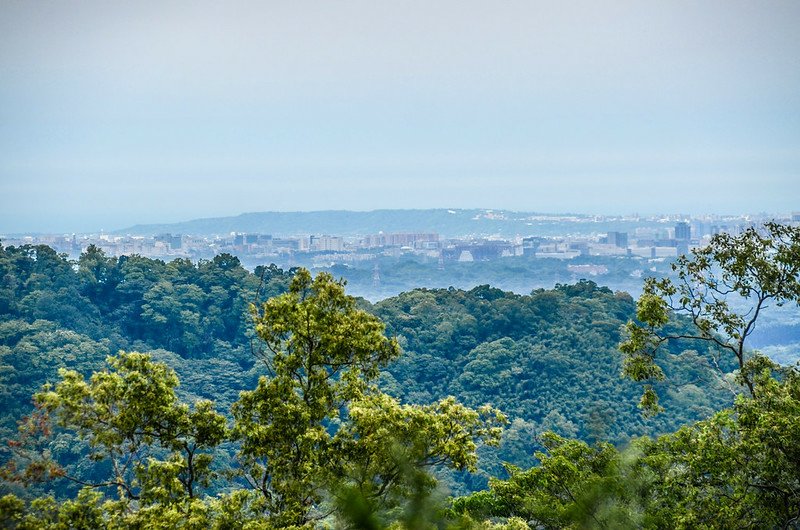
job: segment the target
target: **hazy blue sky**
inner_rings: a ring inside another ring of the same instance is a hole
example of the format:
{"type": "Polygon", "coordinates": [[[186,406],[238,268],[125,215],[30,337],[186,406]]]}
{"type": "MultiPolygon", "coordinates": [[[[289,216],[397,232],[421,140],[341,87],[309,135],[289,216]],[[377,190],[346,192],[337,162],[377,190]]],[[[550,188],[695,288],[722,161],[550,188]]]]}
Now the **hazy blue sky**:
{"type": "Polygon", "coordinates": [[[480,207],[543,211],[607,212],[800,211],[800,1],[533,2],[515,1],[212,2],[12,1],[0,2],[0,233],[28,230],[67,232],[267,210],[357,209],[424,207],[480,207]]]}

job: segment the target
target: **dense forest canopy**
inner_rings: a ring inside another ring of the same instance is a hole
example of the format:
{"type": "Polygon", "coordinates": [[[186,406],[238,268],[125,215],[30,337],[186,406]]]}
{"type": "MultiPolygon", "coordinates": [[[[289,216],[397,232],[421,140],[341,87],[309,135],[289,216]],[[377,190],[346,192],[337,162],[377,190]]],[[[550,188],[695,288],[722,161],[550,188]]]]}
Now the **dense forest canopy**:
{"type": "MultiPolygon", "coordinates": [[[[485,453],[478,476],[460,476],[452,486],[463,492],[485,487],[489,474],[503,474],[501,460],[529,466],[538,447],[535,436],[547,429],[586,440],[609,439],[619,443],[635,435],[663,433],[707,416],[731,402],[732,396],[694,349],[675,346],[671,367],[678,385],[665,396],[668,412],[650,420],[642,419],[636,406],[637,385],[619,380],[621,357],[616,349],[622,327],[636,312],[632,297],[583,281],[521,296],[482,285],[471,290],[414,290],[372,305],[360,300],[360,306],[378,316],[403,348],[404,354],[382,369],[381,388],[403,402],[425,404],[453,395],[473,408],[490,402],[508,414],[513,423],[499,451],[485,453]]],[[[224,255],[194,264],[183,259],[166,263],[136,256],[112,258],[92,246],[74,264],[45,246],[2,249],[6,310],[0,328],[3,362],[6,366],[3,428],[7,437],[14,431],[17,419],[30,410],[30,397],[44,382],[56,382],[59,367],[73,368],[87,375],[103,366],[105,357],[120,350],[149,351],[178,371],[182,384],[179,390],[191,399],[212,399],[227,411],[241,391],[251,389],[264,371],[257,358],[258,348],[248,304],[285,292],[296,271],[284,271],[273,266],[247,272],[232,255],[224,255]]]]}
{"type": "Polygon", "coordinates": [[[74,263],[45,246],[0,247],[0,429],[11,442],[3,456],[5,496],[0,504],[4,525],[20,528],[130,526],[249,528],[327,525],[362,527],[475,525],[490,516],[509,528],[586,526],[609,527],[716,527],[722,520],[764,527],[792,527],[798,524],[798,375],[742,348],[759,313],[771,303],[797,303],[800,229],[770,225],[737,237],[723,236],[675,265],[681,284],[650,280],[640,301],[588,281],[520,295],[493,288],[416,290],[373,304],[346,296],[343,283],[328,275],[263,266],[250,273],[230,254],[195,263],[180,259],[169,263],[135,256],[108,257],[92,246],[74,263]],[[756,304],[754,312],[740,316],[707,289],[731,290],[756,304]],[[456,493],[472,493],[443,512],[434,476],[456,493]]]}

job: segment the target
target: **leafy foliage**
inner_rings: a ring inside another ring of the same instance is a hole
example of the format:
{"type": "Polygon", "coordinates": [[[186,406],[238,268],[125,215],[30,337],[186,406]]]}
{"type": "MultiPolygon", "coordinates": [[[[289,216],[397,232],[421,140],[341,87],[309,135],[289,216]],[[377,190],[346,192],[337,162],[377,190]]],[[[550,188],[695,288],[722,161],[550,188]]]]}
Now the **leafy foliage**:
{"type": "Polygon", "coordinates": [[[456,512],[480,518],[495,517],[520,518],[533,526],[550,529],[595,527],[602,528],[634,528],[651,527],[654,520],[644,509],[649,499],[649,489],[653,481],[653,474],[639,465],[634,454],[622,454],[610,444],[603,442],[590,446],[583,442],[564,438],[552,433],[546,433],[542,438],[547,452],[537,452],[538,465],[525,471],[509,465],[509,480],[492,479],[489,490],[454,500],[452,509],[456,512]]]}
{"type": "MultiPolygon", "coordinates": [[[[786,302],[800,304],[800,228],[767,222],[763,228],[750,227],[738,237],[723,233],[714,236],[707,247],[692,250],[691,256],[681,256],[673,266],[678,275],[677,283],[668,278],[646,280],[644,291],[637,304],[637,321],[627,324],[628,337],[619,348],[626,354],[624,373],[635,381],[659,381],[664,379],[664,373],[656,358],[660,345],[676,339],[690,339],[715,344],[717,355],[710,359],[719,365],[719,352],[727,354],[735,360],[741,382],[753,394],[755,390],[753,377],[757,373],[758,359],[754,369],[747,366],[750,355],[745,346],[746,340],[753,332],[760,314],[770,302],[780,306],[786,302]],[[687,331],[668,327],[673,312],[688,317],[694,326],[687,331]],[[749,306],[746,311],[733,310],[732,303],[736,300],[749,306]]],[[[646,411],[657,412],[659,407],[653,388],[647,387],[641,405],[646,411]]]]}
{"type": "Polygon", "coordinates": [[[91,483],[77,477],[67,477],[79,483],[99,487],[116,486],[119,498],[147,502],[166,502],[184,496],[194,499],[197,487],[208,486],[212,476],[210,452],[226,438],[226,421],[208,401],[197,401],[192,408],[179,402],[175,392],[179,380],[174,372],[163,364],[153,362],[147,355],[121,352],[118,356],[108,358],[110,370],[95,372],[88,383],[78,372],[61,369],[62,381],[53,389],[47,389],[36,396],[37,403],[54,417],[59,425],[74,430],[91,448],[90,459],[95,461],[110,460],[112,477],[106,481],[91,483]],[[169,453],[165,459],[157,459],[163,451],[169,453]]]}
{"type": "MultiPolygon", "coordinates": [[[[683,352],[684,344],[672,345],[664,366],[677,388],[664,391],[667,413],[645,422],[631,404],[637,387],[619,381],[620,360],[615,348],[623,324],[633,316],[634,304],[630,297],[586,281],[520,296],[483,285],[469,291],[452,289],[415,290],[373,305],[361,300],[356,305],[380,317],[407,353],[381,368],[378,386],[403,403],[431,404],[453,394],[471,408],[490,402],[512,418],[512,425],[496,451],[479,448],[482,458],[477,476],[460,474],[447,479],[458,492],[484,488],[489,474],[503,474],[502,460],[528,467],[537,448],[536,436],[547,429],[588,440],[604,438],[619,443],[635,435],[669,432],[686,423],[702,418],[730,402],[730,396],[719,384],[708,365],[708,351],[683,352]]],[[[0,267],[4,267],[8,312],[0,316],[0,373],[6,437],[15,433],[15,420],[31,410],[30,397],[44,382],[56,382],[59,367],[70,368],[86,376],[102,368],[105,357],[119,349],[149,351],[154,360],[168,363],[184,383],[175,391],[183,401],[213,400],[221,411],[228,411],[241,392],[254,390],[267,367],[252,354],[262,350],[268,363],[272,354],[253,328],[249,303],[286,292],[297,271],[283,271],[274,266],[256,268],[254,275],[245,271],[234,257],[225,255],[194,264],[184,259],[166,263],[137,256],[110,258],[92,246],[73,264],[45,247],[0,247],[0,267]],[[43,299],[50,297],[54,282],[71,291],[59,307],[44,313],[21,308],[17,300],[32,296],[43,299]],[[65,322],[64,314],[78,315],[65,322]]],[[[80,450],[70,458],[80,463],[80,450]]]]}
{"type": "MultiPolygon", "coordinates": [[[[714,344],[720,349],[710,350],[716,367],[723,362],[717,355],[727,351],[738,369],[736,380],[749,391],[737,396],[733,407],[654,440],[644,438],[634,441],[626,454],[599,443],[594,449],[582,443],[544,435],[550,454],[537,454],[541,464],[527,471],[512,468],[508,481],[492,481],[490,490],[454,502],[454,510],[479,516],[523,516],[534,526],[550,528],[572,527],[691,528],[796,528],[800,523],[800,466],[800,372],[797,367],[782,367],[745,349],[745,344],[768,300],[779,304],[798,301],[800,264],[800,229],[767,223],[762,234],[754,228],[737,237],[724,235],[714,238],[708,248],[695,251],[692,258],[682,258],[675,266],[682,283],[676,286],[669,280],[649,281],[636,309],[640,323],[628,324],[629,337],[620,347],[626,355],[625,373],[636,380],[664,380],[665,370],[654,362],[657,349],[676,338],[714,344]],[[753,303],[747,314],[736,313],[728,304],[730,295],[737,295],[753,303]],[[671,311],[687,313],[695,327],[682,330],[678,328],[671,311]]],[[[641,404],[650,414],[660,407],[652,388],[646,388],[641,404]]]]}
{"type": "Polygon", "coordinates": [[[753,376],[755,397],[739,396],[733,408],[720,412],[711,418],[686,427],[653,441],[643,441],[643,464],[652,469],[658,480],[653,482],[651,511],[677,528],[717,528],[722,527],[787,528],[796,527],[800,521],[800,388],[800,373],[794,369],[787,369],[781,381],[775,379],[768,368],[753,376]]]}
{"type": "Polygon", "coordinates": [[[620,379],[623,359],[616,347],[622,339],[622,328],[635,312],[634,300],[625,293],[615,293],[584,280],[574,285],[560,285],[554,290],[537,290],[526,297],[481,285],[469,291],[418,289],[377,303],[374,309],[405,349],[405,355],[385,369],[381,383],[385,391],[409,403],[430,403],[453,393],[471,407],[489,402],[513,419],[498,451],[483,450],[480,477],[461,477],[456,491],[463,492],[484,488],[488,475],[503,476],[502,461],[525,467],[533,465],[532,453],[543,448],[536,436],[548,430],[587,441],[606,440],[620,445],[635,436],[663,434],[708,416],[732,403],[733,397],[717,369],[708,359],[714,354],[708,344],[692,345],[700,349],[690,350],[686,341],[669,344],[663,364],[673,386],[662,385],[666,414],[644,419],[635,405],[641,389],[633,382],[620,379]]]}
{"type": "Polygon", "coordinates": [[[537,453],[538,465],[526,470],[510,467],[508,480],[492,479],[489,490],[454,500],[452,508],[454,512],[480,519],[490,517],[521,518],[536,528],[796,528],[800,519],[800,458],[800,373],[790,368],[779,382],[767,369],[753,378],[756,397],[739,396],[733,408],[724,410],[709,418],[653,440],[646,438],[636,439],[627,450],[621,452],[605,442],[593,446],[547,433],[542,438],[548,452],[537,453]]]}
{"type": "Polygon", "coordinates": [[[90,248],[74,265],[45,247],[0,248],[0,358],[5,421],[26,410],[25,391],[60,376],[35,397],[36,408],[24,421],[6,459],[5,476],[31,483],[52,478],[84,488],[50,487],[59,499],[33,487],[23,500],[11,494],[0,498],[0,524],[9,528],[295,528],[321,526],[340,528],[794,528],[800,524],[800,374],[745,351],[744,343],[766,305],[798,301],[798,229],[771,225],[737,237],[723,236],[676,264],[679,283],[650,280],[635,309],[632,298],[586,281],[520,296],[483,285],[472,290],[416,290],[373,305],[345,295],[343,283],[327,275],[262,267],[250,276],[233,257],[224,255],[196,265],[180,259],[168,264],[135,256],[116,259],[90,248]],[[455,500],[448,511],[434,476],[457,476],[473,491],[483,483],[458,472],[477,471],[505,477],[490,480],[489,489],[455,500]],[[646,385],[641,407],[664,414],[643,419],[635,408],[636,383],[616,379],[623,372],[646,385]],[[751,313],[737,313],[722,296],[734,294],[754,303],[751,313]],[[614,354],[624,322],[636,316],[622,345],[624,358],[614,354]],[[726,374],[734,368],[744,389],[729,409],[734,380],[726,374]],[[103,359],[120,346],[154,350],[149,354],[123,353],[103,359]],[[248,300],[269,298],[247,317],[248,300]],[[514,418],[504,435],[505,415],[487,401],[514,418]],[[219,398],[226,416],[206,397],[219,398]],[[256,344],[259,363],[248,357],[256,344]]]}
{"type": "MultiPolygon", "coordinates": [[[[257,334],[267,349],[262,358],[271,374],[260,378],[255,390],[243,392],[232,408],[233,429],[210,401],[181,402],[176,392],[179,382],[176,372],[142,353],[123,353],[107,358],[108,369],[96,372],[87,380],[75,370],[60,369],[60,383],[46,387],[34,398],[43,416],[29,428],[46,436],[50,433],[48,418],[87,443],[89,448],[90,476],[77,475],[58,465],[56,457],[47,451],[18,468],[29,479],[63,478],[84,486],[76,501],[90,526],[188,528],[214,527],[230,516],[240,520],[230,524],[255,527],[305,527],[330,514],[343,487],[359,489],[375,507],[399,507],[416,483],[426,496],[437,483],[426,469],[439,464],[459,469],[475,469],[477,443],[497,444],[505,417],[488,405],[475,412],[450,398],[429,406],[401,405],[375,387],[380,367],[401,353],[396,341],[385,338],[381,321],[356,307],[356,300],[345,295],[343,285],[324,273],[313,279],[308,271],[298,270],[285,294],[271,298],[260,309],[253,307],[257,334]],[[213,464],[223,442],[236,443],[239,465],[226,468],[230,501],[239,504],[239,514],[223,510],[224,501],[208,497],[204,491],[219,474],[213,464]],[[99,496],[94,490],[111,490],[99,496]]],[[[79,524],[70,519],[74,502],[56,505],[45,497],[33,501],[24,517],[14,497],[6,497],[4,506],[10,513],[4,516],[11,526],[38,525],[42,527],[79,524]]],[[[35,452],[19,443],[12,468],[35,452]]]]}
{"type": "Polygon", "coordinates": [[[336,460],[331,422],[338,419],[348,403],[363,395],[378,373],[378,367],[400,354],[396,343],[384,337],[382,324],[366,312],[356,309],[354,299],[345,296],[343,286],[324,273],[312,279],[308,271],[300,270],[293,280],[288,293],[267,301],[259,312],[256,308],[256,332],[269,350],[263,356],[272,376],[260,378],[256,390],[243,392],[232,411],[237,424],[235,433],[242,443],[240,452],[250,484],[264,495],[270,513],[281,513],[281,521],[302,524],[307,520],[309,508],[323,499],[319,490],[326,477],[320,475],[326,464],[336,460]]]}

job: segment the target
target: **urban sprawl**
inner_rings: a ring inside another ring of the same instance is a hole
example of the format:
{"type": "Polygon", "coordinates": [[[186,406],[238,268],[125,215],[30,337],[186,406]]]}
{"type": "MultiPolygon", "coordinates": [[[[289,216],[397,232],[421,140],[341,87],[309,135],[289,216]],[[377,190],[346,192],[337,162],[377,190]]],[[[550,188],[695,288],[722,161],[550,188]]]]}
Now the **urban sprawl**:
{"type": "MultiPolygon", "coordinates": [[[[209,259],[224,252],[234,255],[247,264],[270,263],[292,266],[299,263],[327,267],[335,263],[351,264],[373,260],[380,256],[414,255],[437,260],[442,264],[448,262],[488,261],[517,256],[571,260],[579,256],[623,256],[654,259],[676,257],[694,247],[705,245],[712,235],[719,233],[739,234],[750,226],[756,226],[768,220],[794,224],[800,222],[800,212],[785,216],[697,217],[675,216],[641,219],[648,224],[628,231],[609,231],[598,233],[570,235],[570,224],[578,221],[572,217],[547,217],[547,221],[563,223],[565,236],[472,236],[457,238],[445,238],[434,232],[424,233],[376,233],[358,237],[323,234],[280,237],[265,233],[233,233],[209,236],[165,233],[152,236],[122,235],[104,233],[94,234],[28,235],[0,236],[3,245],[10,246],[45,244],[75,259],[90,245],[100,248],[109,256],[136,255],[161,259],[187,258],[192,260],[209,259]]],[[[587,218],[578,218],[584,224],[587,218]]]]}

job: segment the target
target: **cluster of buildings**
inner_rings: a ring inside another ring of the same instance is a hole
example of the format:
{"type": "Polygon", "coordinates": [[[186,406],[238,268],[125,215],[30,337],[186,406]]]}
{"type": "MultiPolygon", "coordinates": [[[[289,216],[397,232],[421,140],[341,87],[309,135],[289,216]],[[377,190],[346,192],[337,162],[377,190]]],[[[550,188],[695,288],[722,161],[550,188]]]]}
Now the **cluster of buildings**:
{"type": "MultiPolygon", "coordinates": [[[[581,237],[547,238],[533,237],[523,238],[523,247],[525,255],[531,253],[539,257],[546,257],[566,259],[587,255],[602,256],[634,256],[648,258],[666,258],[688,253],[690,247],[703,244],[711,235],[691,226],[689,222],[679,221],[674,226],[656,229],[648,228],[637,228],[632,232],[609,231],[598,237],[581,237]]],[[[736,227],[736,232],[743,231],[744,227],[736,227]]],[[[717,230],[713,233],[718,233],[722,230],[717,230]]]]}
{"type": "MultiPolygon", "coordinates": [[[[539,236],[503,238],[499,237],[442,238],[438,233],[378,233],[356,238],[324,234],[307,236],[281,237],[257,233],[232,233],[225,236],[208,237],[176,234],[162,234],[150,237],[111,234],[52,236],[26,236],[2,239],[2,245],[45,244],[76,259],[89,245],[95,245],[109,255],[128,255],[133,254],[162,259],[186,258],[193,259],[209,259],[220,253],[229,253],[238,256],[246,264],[272,262],[284,265],[329,265],[335,263],[351,264],[374,260],[379,256],[399,256],[408,254],[445,262],[489,261],[513,256],[570,259],[580,256],[623,256],[653,259],[674,257],[688,252],[690,248],[704,245],[712,235],[724,232],[736,235],[756,223],[745,219],[722,222],[711,218],[686,218],[636,227],[628,231],[610,231],[589,235],[547,237],[539,236]]],[[[800,213],[795,213],[783,222],[800,222],[800,213]]]]}
{"type": "Polygon", "coordinates": [[[113,256],[136,254],[151,258],[170,259],[176,258],[207,259],[224,252],[247,258],[278,258],[283,256],[301,254],[316,254],[337,255],[346,261],[348,255],[354,254],[349,261],[358,261],[361,256],[375,256],[374,251],[389,250],[402,252],[427,251],[440,252],[443,244],[438,233],[380,233],[358,238],[329,235],[318,235],[287,237],[274,237],[270,234],[250,233],[232,233],[226,236],[209,237],[166,233],[148,237],[144,236],[102,234],[40,235],[5,237],[0,236],[0,243],[6,246],[34,245],[45,244],[73,258],[77,258],[90,244],[113,256]]]}

